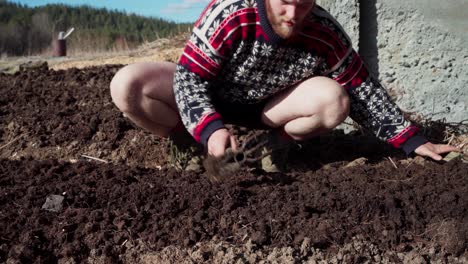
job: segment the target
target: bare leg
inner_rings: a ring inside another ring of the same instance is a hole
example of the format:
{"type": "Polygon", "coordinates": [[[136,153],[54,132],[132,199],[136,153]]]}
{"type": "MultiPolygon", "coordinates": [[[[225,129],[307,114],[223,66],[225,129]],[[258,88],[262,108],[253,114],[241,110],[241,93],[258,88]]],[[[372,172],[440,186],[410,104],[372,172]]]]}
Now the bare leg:
{"type": "Polygon", "coordinates": [[[343,88],[336,82],[330,78],[322,77],[313,77],[275,96],[266,104],[262,117],[262,122],[271,127],[279,127],[284,126],[285,132],[291,136],[294,140],[302,140],[319,135],[331,130],[342,122],[349,115],[349,98],[343,88]]]}
{"type": "Polygon", "coordinates": [[[175,127],[179,121],[179,117],[175,100],[173,89],[173,78],[176,66],[175,64],[167,62],[158,62],[154,63],[138,63],[127,66],[118,71],[112,80],[110,85],[111,95],[114,102],[119,109],[137,125],[147,130],[156,135],[164,137],[167,136],[171,129],[175,127]]]}

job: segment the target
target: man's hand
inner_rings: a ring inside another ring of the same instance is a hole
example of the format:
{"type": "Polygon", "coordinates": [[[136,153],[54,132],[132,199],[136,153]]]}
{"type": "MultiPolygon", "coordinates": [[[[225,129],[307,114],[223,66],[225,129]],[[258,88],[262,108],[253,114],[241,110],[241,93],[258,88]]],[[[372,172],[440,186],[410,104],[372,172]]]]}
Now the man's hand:
{"type": "Polygon", "coordinates": [[[232,136],[226,128],[221,129],[217,130],[209,137],[207,145],[208,149],[208,154],[209,154],[216,157],[220,157],[224,155],[227,148],[230,147],[234,150],[238,149],[237,148],[237,144],[234,136],[232,136]]]}
{"type": "Polygon", "coordinates": [[[421,156],[424,156],[429,157],[437,161],[438,161],[442,160],[442,156],[439,154],[442,154],[454,151],[455,152],[461,152],[461,150],[453,146],[442,144],[434,144],[430,142],[428,142],[424,144],[415,149],[415,153],[421,156]]]}

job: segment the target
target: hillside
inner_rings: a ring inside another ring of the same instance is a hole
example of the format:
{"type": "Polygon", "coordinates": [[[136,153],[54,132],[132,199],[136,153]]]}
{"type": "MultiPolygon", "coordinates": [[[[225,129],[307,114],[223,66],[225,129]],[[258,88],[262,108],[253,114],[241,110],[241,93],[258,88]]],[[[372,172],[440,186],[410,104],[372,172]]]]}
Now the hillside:
{"type": "Polygon", "coordinates": [[[86,52],[93,51],[123,50],[135,47],[142,43],[152,41],[158,38],[165,38],[186,31],[192,26],[188,23],[177,23],[158,18],[150,18],[115,10],[110,10],[103,8],[98,9],[87,6],[71,6],[60,4],[54,4],[38,7],[31,7],[0,0],[0,54],[11,56],[35,55],[46,52],[50,49],[50,44],[59,31],[65,31],[72,26],[77,30],[71,35],[68,47],[70,51],[82,51],[86,52]]]}

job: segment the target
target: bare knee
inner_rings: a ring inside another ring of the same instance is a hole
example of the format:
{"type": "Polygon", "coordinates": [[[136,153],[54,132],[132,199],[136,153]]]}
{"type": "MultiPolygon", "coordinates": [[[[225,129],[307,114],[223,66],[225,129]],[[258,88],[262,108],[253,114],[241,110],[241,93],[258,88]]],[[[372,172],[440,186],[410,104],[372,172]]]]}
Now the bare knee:
{"type": "Polygon", "coordinates": [[[130,113],[134,111],[137,104],[136,102],[141,100],[143,87],[142,82],[138,79],[140,79],[136,70],[137,70],[135,65],[128,65],[119,70],[115,75],[112,80],[110,84],[110,90],[111,96],[113,101],[120,110],[125,113],[130,113]]]}
{"type": "Polygon", "coordinates": [[[149,99],[162,102],[171,108],[176,110],[175,100],[173,90],[173,78],[176,66],[174,63],[164,62],[159,62],[155,63],[137,63],[126,66],[118,71],[110,83],[111,96],[114,102],[121,111],[128,113],[135,113],[141,105],[143,99],[149,99]]]}
{"type": "Polygon", "coordinates": [[[341,123],[348,117],[349,113],[350,105],[350,101],[349,97],[343,87],[337,82],[332,79],[325,77],[316,77],[314,81],[314,85],[320,86],[320,94],[318,97],[319,102],[321,111],[317,114],[321,117],[323,128],[328,129],[333,129],[341,123]]]}

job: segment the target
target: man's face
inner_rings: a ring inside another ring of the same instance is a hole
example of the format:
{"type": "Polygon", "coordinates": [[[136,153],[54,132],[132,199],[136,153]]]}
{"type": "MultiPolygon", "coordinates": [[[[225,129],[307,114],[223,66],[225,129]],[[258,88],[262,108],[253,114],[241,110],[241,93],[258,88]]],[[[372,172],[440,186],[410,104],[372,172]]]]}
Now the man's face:
{"type": "Polygon", "coordinates": [[[295,35],[301,28],[303,22],[305,18],[310,11],[315,5],[315,0],[265,0],[265,4],[267,12],[267,16],[269,21],[272,26],[273,30],[283,39],[287,39],[295,35]]]}

